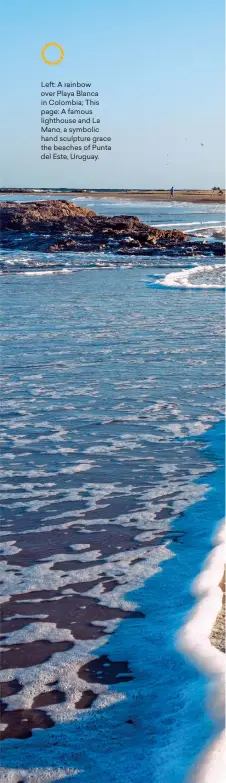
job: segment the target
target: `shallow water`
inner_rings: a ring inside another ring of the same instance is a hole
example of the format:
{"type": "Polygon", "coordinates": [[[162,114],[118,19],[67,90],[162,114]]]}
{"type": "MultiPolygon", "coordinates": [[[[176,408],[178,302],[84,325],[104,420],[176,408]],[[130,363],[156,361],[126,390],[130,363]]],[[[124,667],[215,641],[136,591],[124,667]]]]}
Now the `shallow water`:
{"type": "MultiPolygon", "coordinates": [[[[170,271],[178,268],[187,269],[192,268],[197,264],[201,265],[208,264],[216,266],[215,261],[220,262],[223,271],[223,258],[216,259],[210,252],[208,257],[203,256],[200,245],[200,257],[184,257],[179,254],[172,259],[167,253],[160,257],[129,255],[118,255],[113,252],[104,251],[85,253],[68,252],[46,253],[19,250],[22,240],[17,233],[15,239],[15,250],[2,250],[0,258],[0,274],[19,273],[29,275],[46,275],[58,273],[67,274],[83,269],[92,269],[144,267],[151,268],[156,267],[170,271]]],[[[173,202],[146,202],[124,199],[118,200],[105,197],[96,199],[83,197],[67,199],[79,206],[85,206],[105,216],[120,215],[135,215],[146,224],[163,228],[173,228],[185,231],[189,237],[206,241],[221,240],[225,225],[225,216],[222,204],[194,204],[173,202]]],[[[35,194],[35,196],[22,196],[15,199],[23,202],[44,199],[35,194]]],[[[217,275],[224,286],[223,272],[217,275]]],[[[206,275],[202,274],[201,284],[205,285],[206,275]]],[[[15,200],[14,195],[6,197],[10,201],[15,200]]],[[[6,200],[5,196],[0,196],[0,202],[6,200]]],[[[54,198],[52,194],[46,200],[54,198]]],[[[63,197],[54,196],[56,200],[63,197]]],[[[209,283],[214,285],[214,279],[209,283]]]]}
{"type": "MultiPolygon", "coordinates": [[[[44,275],[42,270],[30,269],[29,273],[2,277],[2,308],[4,317],[2,332],[3,405],[2,457],[3,575],[3,677],[9,713],[2,714],[5,780],[17,783],[26,773],[7,772],[7,768],[35,768],[34,776],[25,780],[73,779],[76,769],[85,770],[80,777],[87,783],[128,780],[132,781],[149,776],[152,783],[182,783],[187,768],[215,730],[205,708],[206,686],[204,678],[174,650],[174,636],[191,604],[189,586],[207,553],[213,530],[222,512],[221,496],[213,505],[211,487],[218,486],[219,460],[219,424],[223,415],[223,290],[200,287],[201,268],[194,288],[167,286],[166,275],[174,272],[168,260],[168,270],[155,264],[151,271],[137,267],[91,269],[87,258],[86,267],[71,274],[44,275]],[[58,772],[66,763],[70,772],[58,772]],[[107,755],[112,744],[111,765],[107,755]],[[75,735],[79,726],[79,749],[75,735]],[[158,765],[160,756],[164,777],[158,765]],[[35,726],[47,731],[34,732],[35,726]],[[87,750],[88,736],[93,741],[87,750]]],[[[178,259],[177,276],[185,264],[178,259]]]]}

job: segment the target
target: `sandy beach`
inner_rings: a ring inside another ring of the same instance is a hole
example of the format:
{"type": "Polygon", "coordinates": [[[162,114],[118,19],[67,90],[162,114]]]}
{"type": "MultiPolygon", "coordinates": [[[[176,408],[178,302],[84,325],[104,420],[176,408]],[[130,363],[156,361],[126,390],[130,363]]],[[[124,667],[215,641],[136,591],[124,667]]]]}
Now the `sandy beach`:
{"type": "Polygon", "coordinates": [[[29,195],[33,193],[42,192],[47,196],[53,193],[59,196],[89,197],[95,195],[95,198],[102,198],[120,199],[124,200],[127,199],[134,200],[157,201],[161,200],[170,201],[200,203],[225,203],[225,191],[203,190],[174,190],[174,194],[172,198],[169,190],[108,190],[91,190],[85,189],[79,190],[75,189],[61,190],[56,189],[50,190],[19,188],[1,188],[0,194],[6,194],[20,193],[25,195],[29,195]]]}
{"type": "MultiPolygon", "coordinates": [[[[225,199],[225,192],[219,193],[218,191],[206,190],[175,190],[172,198],[169,190],[131,190],[121,192],[121,191],[114,192],[110,191],[100,191],[99,193],[95,192],[95,197],[99,197],[101,198],[105,197],[125,200],[125,197],[135,201],[139,200],[156,201],[162,200],[167,201],[192,202],[194,203],[198,202],[209,203],[224,203],[225,199]]],[[[84,192],[84,190],[77,194],[89,197],[91,191],[84,192]]]]}

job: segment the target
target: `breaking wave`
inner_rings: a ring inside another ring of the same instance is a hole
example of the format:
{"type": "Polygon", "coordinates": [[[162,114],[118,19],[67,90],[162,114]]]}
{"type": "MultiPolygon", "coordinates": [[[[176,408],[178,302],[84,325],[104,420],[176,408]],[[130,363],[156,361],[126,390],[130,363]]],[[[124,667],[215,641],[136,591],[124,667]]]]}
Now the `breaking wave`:
{"type": "Polygon", "coordinates": [[[167,287],[196,288],[225,289],[225,268],[223,264],[215,264],[213,265],[198,265],[189,269],[183,269],[179,271],[174,271],[166,275],[164,278],[157,281],[160,284],[167,287]]]}
{"type": "Polygon", "coordinates": [[[218,722],[218,735],[198,760],[192,779],[189,778],[190,783],[211,783],[215,779],[222,783],[224,779],[225,737],[224,723],[225,709],[225,691],[224,687],[225,673],[225,654],[212,644],[210,636],[216,617],[222,606],[222,592],[219,582],[224,572],[225,554],[225,523],[223,519],[213,540],[214,546],[203,567],[202,571],[192,584],[192,592],[197,598],[196,606],[190,614],[185,624],[178,634],[177,640],[178,648],[193,662],[196,667],[207,674],[209,678],[210,689],[209,708],[218,722]]]}

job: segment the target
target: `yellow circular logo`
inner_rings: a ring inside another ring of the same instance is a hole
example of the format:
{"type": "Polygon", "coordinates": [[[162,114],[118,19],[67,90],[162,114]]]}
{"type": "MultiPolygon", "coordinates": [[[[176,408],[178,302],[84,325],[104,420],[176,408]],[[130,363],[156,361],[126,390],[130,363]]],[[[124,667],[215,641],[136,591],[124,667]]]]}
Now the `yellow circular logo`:
{"type": "Polygon", "coordinates": [[[64,50],[62,46],[57,43],[53,42],[52,42],[45,44],[41,51],[41,56],[43,60],[46,64],[54,66],[57,65],[62,62],[62,61],[64,57],[64,50]],[[60,55],[58,59],[54,61],[51,61],[47,59],[45,54],[48,47],[53,47],[53,46],[58,48],[60,52],[60,55]]]}

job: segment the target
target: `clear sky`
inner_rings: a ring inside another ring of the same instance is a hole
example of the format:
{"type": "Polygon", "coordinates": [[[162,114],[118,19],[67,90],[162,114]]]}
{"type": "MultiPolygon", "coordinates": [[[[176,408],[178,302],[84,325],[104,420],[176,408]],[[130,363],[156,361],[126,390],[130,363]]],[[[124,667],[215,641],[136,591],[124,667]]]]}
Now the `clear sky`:
{"type": "Polygon", "coordinates": [[[1,5],[1,43],[3,82],[1,105],[2,113],[1,152],[1,185],[22,187],[149,188],[187,187],[206,188],[223,185],[224,117],[224,88],[223,81],[224,63],[223,0],[120,0],[8,0],[1,5]],[[40,160],[40,82],[52,80],[67,81],[91,81],[93,89],[100,92],[101,134],[112,136],[112,153],[103,152],[99,162],[45,161],[40,160]],[[53,67],[44,64],[40,56],[40,50],[48,41],[56,41],[64,47],[65,57],[60,65],[53,67]]]}

